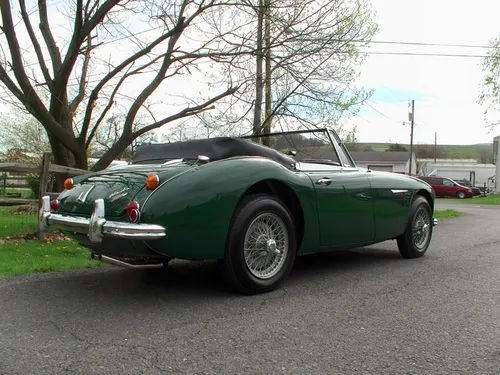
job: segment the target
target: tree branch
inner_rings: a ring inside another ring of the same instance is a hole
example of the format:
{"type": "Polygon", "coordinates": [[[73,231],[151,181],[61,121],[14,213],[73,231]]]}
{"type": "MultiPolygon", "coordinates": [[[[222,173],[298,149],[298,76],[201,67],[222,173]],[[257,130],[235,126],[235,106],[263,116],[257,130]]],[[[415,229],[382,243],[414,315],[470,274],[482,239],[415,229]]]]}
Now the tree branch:
{"type": "Polygon", "coordinates": [[[14,95],[23,105],[27,106],[26,98],[25,98],[23,93],[11,79],[8,75],[4,68],[0,65],[0,81],[2,81],[8,89],[8,90],[14,94],[14,95]]]}
{"type": "Polygon", "coordinates": [[[88,102],[81,132],[79,138],[84,139],[86,138],[89,127],[93,109],[98,98],[100,92],[107,83],[127,66],[135,61],[151,52],[154,48],[173,35],[177,29],[173,29],[157,38],[145,48],[137,52],[125,60],[113,69],[101,80],[91,92],[88,102]]]}
{"type": "MultiPolygon", "coordinates": [[[[23,103],[31,114],[37,118],[46,128],[49,131],[72,151],[78,152],[78,145],[76,141],[70,133],[62,128],[49,113],[32,86],[26,74],[23,61],[21,55],[19,45],[14,28],[9,0],[0,0],[0,6],[2,18],[3,28],[9,47],[12,60],[14,74],[19,85],[24,95],[23,103]]],[[[19,95],[19,91],[14,90],[13,93],[19,95]]],[[[13,88],[12,84],[8,88],[13,88]]]]}
{"type": "Polygon", "coordinates": [[[105,108],[101,113],[98,119],[94,125],[85,143],[87,148],[88,148],[97,131],[99,126],[112,106],[114,102],[114,98],[119,89],[123,83],[127,78],[136,73],[132,72],[124,75],[121,78],[114,88],[112,93],[105,108]]]}
{"type": "Polygon", "coordinates": [[[94,28],[98,26],[115,5],[116,5],[122,0],[106,0],[96,11],[94,15],[90,19],[83,21],[82,18],[83,7],[82,0],[77,0],[77,13],[75,19],[75,23],[73,35],[59,73],[60,73],[56,79],[61,88],[66,87],[70,74],[78,57],[81,45],[85,40],[85,39],[90,37],[90,34],[94,28]]]}
{"type": "Polygon", "coordinates": [[[71,116],[74,117],[76,111],[79,105],[82,101],[84,97],[85,93],[86,84],[88,68],[89,63],[90,59],[91,47],[91,39],[90,36],[87,40],[87,46],[83,63],[79,86],[78,94],[76,96],[69,105],[71,116]]]}
{"type": "Polygon", "coordinates": [[[41,32],[46,44],[52,62],[53,72],[54,78],[59,70],[62,63],[60,52],[55,41],[50,29],[47,12],[46,0],[38,0],[39,15],[40,21],[39,25],[41,32]]]}
{"type": "Polygon", "coordinates": [[[233,94],[240,88],[236,87],[234,88],[230,88],[224,92],[199,105],[192,107],[188,107],[174,115],[169,116],[161,120],[149,125],[142,128],[133,133],[131,137],[136,138],[147,132],[160,127],[170,122],[183,118],[195,115],[201,112],[215,108],[210,106],[216,102],[225,97],[233,94]]]}
{"type": "Polygon", "coordinates": [[[52,79],[46,65],[42,51],[37,39],[34,31],[28,14],[26,8],[25,0],[19,0],[20,5],[21,9],[21,14],[27,30],[37,56],[38,62],[46,83],[50,91],[52,85],[52,79]]]}

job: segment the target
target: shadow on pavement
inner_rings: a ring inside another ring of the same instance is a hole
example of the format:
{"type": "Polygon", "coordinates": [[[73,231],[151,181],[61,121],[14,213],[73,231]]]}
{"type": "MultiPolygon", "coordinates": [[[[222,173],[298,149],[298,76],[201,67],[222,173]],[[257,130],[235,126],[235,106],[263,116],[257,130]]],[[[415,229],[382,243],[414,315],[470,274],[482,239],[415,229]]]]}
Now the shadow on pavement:
{"type": "MultiPolygon", "coordinates": [[[[65,299],[86,299],[94,303],[103,300],[108,304],[124,300],[134,303],[156,303],[158,299],[170,301],[203,298],[249,298],[231,291],[220,275],[215,261],[196,262],[184,261],[173,261],[168,269],[141,271],[129,270],[113,267],[73,272],[39,275],[25,277],[22,283],[24,292],[28,289],[42,299],[46,296],[58,296],[65,299]],[[32,277],[33,281],[29,288],[24,288],[29,284],[32,277]]],[[[288,293],[293,293],[294,289],[312,287],[320,281],[327,279],[360,276],[378,267],[401,267],[408,262],[401,258],[397,249],[391,250],[370,247],[366,248],[297,257],[293,270],[281,289],[286,288],[288,293]]]]}

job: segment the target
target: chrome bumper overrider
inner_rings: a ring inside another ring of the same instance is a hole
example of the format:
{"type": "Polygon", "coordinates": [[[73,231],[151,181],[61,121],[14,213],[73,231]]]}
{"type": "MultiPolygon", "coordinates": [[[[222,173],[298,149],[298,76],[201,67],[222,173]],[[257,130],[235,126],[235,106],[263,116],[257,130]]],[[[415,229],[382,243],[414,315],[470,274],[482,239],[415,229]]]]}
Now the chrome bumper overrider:
{"type": "Polygon", "coordinates": [[[88,235],[91,242],[100,243],[104,237],[109,237],[133,240],[149,240],[160,239],[166,235],[165,228],[159,225],[151,224],[138,224],[113,221],[109,221],[104,218],[105,214],[105,207],[103,199],[98,199],[94,201],[94,209],[90,219],[82,217],[70,216],[63,215],[50,212],[50,197],[45,195],[42,199],[42,203],[39,214],[40,227],[40,231],[44,232],[48,231],[49,226],[54,226],[59,228],[65,230],[88,235]]]}
{"type": "Polygon", "coordinates": [[[434,218],[432,219],[433,223],[433,226],[437,226],[438,222],[438,220],[434,218]]]}

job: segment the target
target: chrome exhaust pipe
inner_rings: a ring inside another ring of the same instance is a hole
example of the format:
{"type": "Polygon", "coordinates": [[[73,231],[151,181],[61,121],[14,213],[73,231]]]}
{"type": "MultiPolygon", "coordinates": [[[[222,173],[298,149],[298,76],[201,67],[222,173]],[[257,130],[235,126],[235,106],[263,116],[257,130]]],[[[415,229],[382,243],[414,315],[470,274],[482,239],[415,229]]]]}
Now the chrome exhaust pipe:
{"type": "Polygon", "coordinates": [[[107,256],[99,254],[91,253],[91,259],[98,261],[129,269],[153,269],[162,268],[165,266],[161,263],[141,264],[133,264],[123,261],[107,256]]]}

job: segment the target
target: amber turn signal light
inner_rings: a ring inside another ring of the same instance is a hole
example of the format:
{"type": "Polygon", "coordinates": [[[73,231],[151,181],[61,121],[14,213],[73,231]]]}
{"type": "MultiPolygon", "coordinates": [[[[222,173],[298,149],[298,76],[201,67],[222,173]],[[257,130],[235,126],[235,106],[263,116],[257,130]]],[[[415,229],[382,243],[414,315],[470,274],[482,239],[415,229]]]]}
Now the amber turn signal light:
{"type": "Polygon", "coordinates": [[[74,187],[73,180],[70,178],[69,178],[64,181],[64,188],[67,190],[72,189],[74,187]]]}
{"type": "Polygon", "coordinates": [[[147,190],[153,190],[157,188],[159,184],[159,178],[157,174],[153,174],[149,175],[146,182],[146,186],[147,190]]]}

